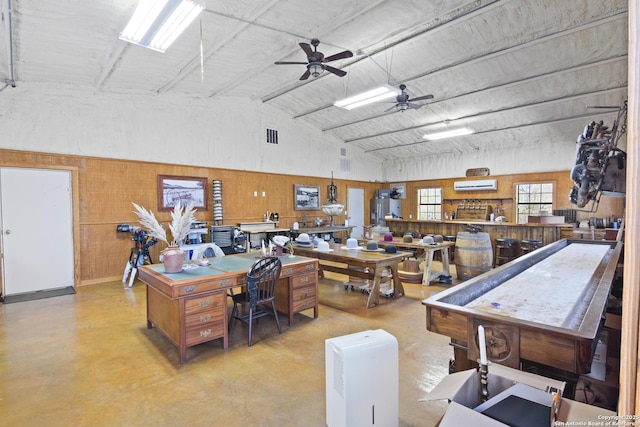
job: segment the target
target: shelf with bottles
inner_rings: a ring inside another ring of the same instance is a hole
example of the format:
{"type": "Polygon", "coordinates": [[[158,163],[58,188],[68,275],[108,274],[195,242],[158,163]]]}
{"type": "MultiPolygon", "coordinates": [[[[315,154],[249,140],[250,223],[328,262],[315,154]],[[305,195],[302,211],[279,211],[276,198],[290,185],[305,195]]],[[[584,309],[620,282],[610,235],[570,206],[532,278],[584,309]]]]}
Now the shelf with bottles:
{"type": "Polygon", "coordinates": [[[459,199],[447,199],[443,201],[443,210],[445,210],[445,219],[466,220],[474,220],[485,221],[490,219],[490,215],[493,213],[495,217],[504,216],[505,209],[504,204],[505,201],[513,200],[509,198],[488,198],[484,199],[480,198],[461,198],[459,199]],[[449,213],[446,209],[447,202],[449,206],[455,207],[455,211],[451,213],[448,219],[449,213]]]}
{"type": "Polygon", "coordinates": [[[512,201],[514,198],[480,198],[474,197],[476,198],[453,198],[443,199],[443,204],[448,203],[449,205],[458,204],[460,205],[472,203],[481,203],[487,204],[490,202],[497,202],[501,204],[505,202],[512,201]],[[454,203],[458,201],[460,203],[454,203]]]}

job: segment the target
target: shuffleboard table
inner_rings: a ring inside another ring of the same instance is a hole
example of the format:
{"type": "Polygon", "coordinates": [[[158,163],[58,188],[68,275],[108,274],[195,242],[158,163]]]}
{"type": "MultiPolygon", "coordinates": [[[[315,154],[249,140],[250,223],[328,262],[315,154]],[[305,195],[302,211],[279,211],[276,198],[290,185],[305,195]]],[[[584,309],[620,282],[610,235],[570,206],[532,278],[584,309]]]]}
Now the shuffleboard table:
{"type": "Polygon", "coordinates": [[[578,375],[589,373],[599,333],[604,321],[608,299],[621,253],[623,243],[614,241],[577,240],[563,239],[550,244],[426,299],[421,302],[426,308],[426,330],[451,337],[456,370],[463,370],[474,366],[479,357],[477,329],[480,324],[485,328],[488,361],[519,369],[541,368],[543,373],[567,381],[566,395],[573,395],[578,375]]]}

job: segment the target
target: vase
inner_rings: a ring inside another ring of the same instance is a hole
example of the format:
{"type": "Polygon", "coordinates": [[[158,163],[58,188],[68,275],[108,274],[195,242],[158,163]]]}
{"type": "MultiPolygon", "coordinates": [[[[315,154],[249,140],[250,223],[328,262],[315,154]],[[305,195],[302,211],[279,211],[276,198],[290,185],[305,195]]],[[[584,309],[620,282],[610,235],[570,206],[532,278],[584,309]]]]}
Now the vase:
{"type": "Polygon", "coordinates": [[[164,268],[166,273],[177,273],[182,271],[184,259],[184,252],[177,246],[170,246],[163,250],[162,252],[164,268]]]}

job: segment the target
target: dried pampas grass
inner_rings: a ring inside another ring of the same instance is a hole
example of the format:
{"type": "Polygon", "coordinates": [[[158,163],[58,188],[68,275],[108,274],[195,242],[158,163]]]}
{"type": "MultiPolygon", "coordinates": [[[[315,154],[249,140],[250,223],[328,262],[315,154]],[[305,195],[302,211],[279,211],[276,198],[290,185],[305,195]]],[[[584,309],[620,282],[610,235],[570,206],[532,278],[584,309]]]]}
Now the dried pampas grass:
{"type": "Polygon", "coordinates": [[[195,220],[194,214],[196,210],[192,203],[183,208],[179,203],[175,205],[173,211],[171,212],[172,222],[169,226],[173,239],[169,243],[165,229],[157,220],[152,211],[149,211],[135,203],[132,203],[136,210],[135,214],[139,217],[139,221],[148,231],[150,236],[164,242],[169,246],[177,246],[185,240],[189,232],[190,227],[195,220]]]}
{"type": "Polygon", "coordinates": [[[193,222],[196,220],[194,214],[196,210],[191,203],[183,208],[179,203],[174,206],[174,209],[171,214],[172,222],[169,226],[174,239],[171,245],[177,245],[183,242],[186,238],[193,222]]]}

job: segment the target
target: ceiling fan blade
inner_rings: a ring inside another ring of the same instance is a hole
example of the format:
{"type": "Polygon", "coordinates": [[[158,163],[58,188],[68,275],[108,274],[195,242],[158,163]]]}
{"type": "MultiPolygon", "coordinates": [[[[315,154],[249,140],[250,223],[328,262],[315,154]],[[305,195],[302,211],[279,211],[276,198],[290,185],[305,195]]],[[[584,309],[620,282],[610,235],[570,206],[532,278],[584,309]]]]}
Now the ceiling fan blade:
{"type": "Polygon", "coordinates": [[[393,106],[385,110],[384,111],[384,112],[388,112],[392,110],[397,109],[398,105],[396,104],[395,104],[393,106]]]}
{"type": "Polygon", "coordinates": [[[299,45],[303,50],[307,56],[308,57],[312,55],[314,51],[308,43],[300,42],[299,45]]]}
{"type": "Polygon", "coordinates": [[[310,70],[308,68],[302,76],[301,76],[299,80],[305,80],[309,78],[310,74],[310,70]]]}
{"type": "Polygon", "coordinates": [[[348,73],[344,71],[327,65],[325,65],[324,68],[325,70],[334,74],[340,77],[342,77],[346,75],[348,73]]]}
{"type": "Polygon", "coordinates": [[[300,64],[304,65],[308,64],[305,62],[298,62],[282,61],[278,61],[273,63],[278,65],[295,64],[300,64]]]}
{"type": "Polygon", "coordinates": [[[352,52],[347,50],[340,53],[335,54],[325,58],[323,62],[329,62],[334,61],[340,59],[348,58],[353,56],[352,52]]]}
{"type": "Polygon", "coordinates": [[[408,101],[412,102],[415,101],[425,100],[429,99],[433,99],[434,97],[433,95],[429,94],[430,95],[426,95],[413,98],[409,99],[408,101]]]}
{"type": "Polygon", "coordinates": [[[421,108],[423,106],[419,104],[415,104],[408,102],[407,105],[408,108],[412,109],[416,109],[416,110],[421,108]]]}

